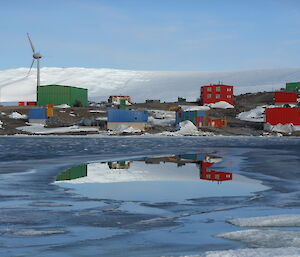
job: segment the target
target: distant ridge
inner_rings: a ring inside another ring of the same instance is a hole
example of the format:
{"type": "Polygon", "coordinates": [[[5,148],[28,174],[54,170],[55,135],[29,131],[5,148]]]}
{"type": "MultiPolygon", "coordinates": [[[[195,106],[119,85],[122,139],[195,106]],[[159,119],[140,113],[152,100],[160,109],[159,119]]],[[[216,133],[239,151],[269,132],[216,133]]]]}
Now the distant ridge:
{"type": "MultiPolygon", "coordinates": [[[[236,86],[235,90],[235,94],[250,92],[267,91],[275,90],[285,86],[285,82],[300,81],[300,68],[270,69],[249,70],[235,71],[194,71],[190,72],[186,71],[141,71],[109,69],[77,68],[62,68],[46,67],[41,69],[41,85],[52,84],[58,84],[82,87],[89,89],[89,98],[92,100],[103,100],[107,99],[109,95],[120,94],[131,95],[134,102],[144,101],[146,99],[160,99],[163,101],[175,101],[178,96],[185,97],[189,100],[195,100],[199,97],[201,85],[220,82],[236,86]]],[[[24,79],[29,68],[17,68],[19,69],[0,70],[0,101],[24,101],[35,100],[36,81],[36,70],[33,69],[29,77],[24,79]]]]}

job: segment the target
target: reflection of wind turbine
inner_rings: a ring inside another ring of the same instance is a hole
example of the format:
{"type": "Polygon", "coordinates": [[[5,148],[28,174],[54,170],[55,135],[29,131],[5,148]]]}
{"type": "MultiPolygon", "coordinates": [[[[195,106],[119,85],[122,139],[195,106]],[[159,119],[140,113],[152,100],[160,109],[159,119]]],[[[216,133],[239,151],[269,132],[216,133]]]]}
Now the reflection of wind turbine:
{"type": "Polygon", "coordinates": [[[27,36],[31,47],[33,52],[33,59],[31,64],[30,69],[28,73],[29,74],[32,68],[35,61],[36,59],[37,63],[37,86],[40,86],[40,62],[39,62],[42,57],[40,53],[35,51],[34,45],[33,44],[28,33],[27,32],[27,36]]]}

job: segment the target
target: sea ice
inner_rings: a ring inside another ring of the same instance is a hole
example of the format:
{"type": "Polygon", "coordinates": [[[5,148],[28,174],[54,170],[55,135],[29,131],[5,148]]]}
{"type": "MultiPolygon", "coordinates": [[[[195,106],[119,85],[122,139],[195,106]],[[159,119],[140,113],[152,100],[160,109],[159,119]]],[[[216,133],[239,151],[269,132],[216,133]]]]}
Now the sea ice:
{"type": "Polygon", "coordinates": [[[227,239],[240,241],[246,244],[250,247],[276,248],[279,247],[300,247],[300,231],[286,231],[278,230],[256,229],[251,229],[249,230],[245,230],[223,233],[216,235],[216,237],[227,239]]]}
{"type": "Polygon", "coordinates": [[[232,250],[218,251],[209,251],[203,254],[199,255],[185,255],[185,257],[299,257],[300,255],[300,248],[290,247],[283,247],[281,248],[255,248],[253,249],[249,248],[232,250]]]}
{"type": "Polygon", "coordinates": [[[65,231],[61,230],[47,230],[29,229],[0,229],[0,233],[1,235],[5,234],[17,236],[43,236],[48,235],[61,234],[66,233],[65,231]]]}
{"type": "Polygon", "coordinates": [[[242,218],[232,219],[227,221],[234,225],[244,227],[295,227],[295,226],[299,227],[300,225],[300,215],[298,214],[288,214],[284,215],[264,216],[260,217],[242,218]]]}

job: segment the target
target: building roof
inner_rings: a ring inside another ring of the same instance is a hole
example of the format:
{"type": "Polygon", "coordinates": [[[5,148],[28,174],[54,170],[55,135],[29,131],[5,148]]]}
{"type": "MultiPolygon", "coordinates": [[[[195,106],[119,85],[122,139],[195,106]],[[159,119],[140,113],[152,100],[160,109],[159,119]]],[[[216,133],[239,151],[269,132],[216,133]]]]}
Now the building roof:
{"type": "Polygon", "coordinates": [[[50,87],[55,86],[62,87],[73,88],[80,89],[89,90],[86,88],[76,87],[72,86],[62,85],[55,84],[52,84],[48,85],[42,85],[39,87],[50,87]]]}
{"type": "Polygon", "coordinates": [[[235,87],[231,85],[219,84],[211,84],[209,85],[204,85],[200,87],[215,87],[220,86],[223,87],[221,86],[228,87],[235,87]]]}

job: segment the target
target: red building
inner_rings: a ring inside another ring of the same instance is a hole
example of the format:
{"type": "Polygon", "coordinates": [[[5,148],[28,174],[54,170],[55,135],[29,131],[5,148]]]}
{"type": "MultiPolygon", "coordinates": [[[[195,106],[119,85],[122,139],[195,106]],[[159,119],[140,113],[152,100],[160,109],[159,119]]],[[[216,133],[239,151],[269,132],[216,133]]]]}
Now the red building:
{"type": "Polygon", "coordinates": [[[208,117],[208,126],[217,128],[226,127],[227,125],[227,120],[223,118],[222,120],[222,118],[218,118],[208,117]]]}
{"type": "Polygon", "coordinates": [[[215,84],[211,85],[203,86],[201,88],[201,97],[200,97],[202,105],[207,104],[214,103],[222,101],[224,101],[232,105],[234,104],[233,86],[220,84],[215,84]]]}
{"type": "Polygon", "coordinates": [[[290,123],[296,126],[300,126],[300,108],[290,108],[279,107],[275,108],[267,108],[265,111],[265,122],[273,126],[280,124],[284,125],[290,123]]]}
{"type": "Polygon", "coordinates": [[[287,103],[297,104],[297,93],[289,92],[275,92],[274,95],[274,100],[275,104],[289,104],[287,103]]]}

